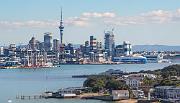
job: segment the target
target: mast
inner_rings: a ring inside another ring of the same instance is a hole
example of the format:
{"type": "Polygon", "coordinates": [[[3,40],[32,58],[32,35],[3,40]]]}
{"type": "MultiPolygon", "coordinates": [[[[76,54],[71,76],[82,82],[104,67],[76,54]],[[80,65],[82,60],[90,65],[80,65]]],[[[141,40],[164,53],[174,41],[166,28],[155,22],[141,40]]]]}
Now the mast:
{"type": "Polygon", "coordinates": [[[63,40],[63,28],[64,30],[63,21],[63,14],[62,9],[61,7],[61,12],[60,25],[59,27],[60,31],[60,43],[62,46],[63,40]]]}

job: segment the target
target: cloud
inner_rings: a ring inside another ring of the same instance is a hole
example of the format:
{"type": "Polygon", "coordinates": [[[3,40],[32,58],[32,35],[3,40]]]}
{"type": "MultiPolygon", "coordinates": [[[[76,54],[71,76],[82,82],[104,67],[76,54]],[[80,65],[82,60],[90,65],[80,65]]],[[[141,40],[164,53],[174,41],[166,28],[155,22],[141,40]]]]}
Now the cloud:
{"type": "MultiPolygon", "coordinates": [[[[148,24],[155,23],[175,23],[180,22],[180,9],[175,10],[177,11],[156,10],[152,11],[133,16],[124,16],[118,15],[112,12],[100,12],[102,13],[94,12],[87,12],[83,13],[78,17],[70,17],[65,19],[64,24],[66,26],[72,26],[83,27],[91,25],[91,24],[102,25],[102,23],[105,25],[113,25],[117,26],[136,25],[148,24]]],[[[52,20],[42,21],[34,20],[31,20],[27,21],[0,21],[0,27],[3,28],[55,28],[59,26],[59,20],[52,20]]]]}
{"type": "Polygon", "coordinates": [[[116,17],[116,14],[115,13],[107,12],[102,13],[92,12],[86,12],[82,14],[82,16],[90,18],[92,17],[95,18],[111,18],[116,17]]]}
{"type": "Polygon", "coordinates": [[[146,13],[144,13],[139,16],[142,16],[145,20],[146,22],[155,23],[163,23],[171,21],[172,17],[173,17],[173,13],[168,11],[160,10],[155,10],[157,11],[153,11],[146,13]]]}
{"type": "Polygon", "coordinates": [[[37,28],[45,28],[50,27],[54,27],[58,24],[54,21],[40,21],[34,20],[31,20],[27,21],[0,21],[0,27],[7,28],[19,28],[23,27],[24,29],[24,27],[37,28]]]}
{"type": "MultiPolygon", "coordinates": [[[[55,20],[43,21],[33,20],[30,20],[26,21],[0,21],[0,27],[3,28],[10,29],[25,28],[55,28],[59,26],[59,20],[55,20]]],[[[88,25],[87,20],[88,19],[82,18],[74,17],[72,18],[68,18],[68,19],[64,21],[64,25],[67,26],[86,26],[88,25]]]]}
{"type": "Polygon", "coordinates": [[[180,9],[176,10],[175,12],[162,10],[156,10],[144,13],[142,13],[138,15],[134,16],[117,16],[116,18],[110,19],[106,19],[103,21],[107,24],[114,25],[132,25],[137,24],[135,25],[140,24],[156,24],[171,23],[175,23],[180,22],[180,9]]]}
{"type": "Polygon", "coordinates": [[[70,26],[81,26],[79,27],[84,26],[88,26],[89,23],[88,22],[89,19],[84,17],[71,17],[66,20],[65,21],[65,25],[70,26]]]}

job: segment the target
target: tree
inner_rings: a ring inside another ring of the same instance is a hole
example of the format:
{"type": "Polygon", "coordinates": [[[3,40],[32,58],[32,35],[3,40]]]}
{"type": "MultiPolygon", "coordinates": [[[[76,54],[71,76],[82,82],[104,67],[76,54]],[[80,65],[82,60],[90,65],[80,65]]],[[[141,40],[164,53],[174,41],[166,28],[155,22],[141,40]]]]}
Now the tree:
{"type": "Polygon", "coordinates": [[[109,90],[110,90],[126,89],[127,91],[128,87],[124,82],[116,80],[115,77],[111,76],[98,75],[96,76],[91,76],[87,78],[87,81],[86,79],[83,85],[85,87],[91,87],[93,92],[99,92],[99,91],[104,89],[109,90]]]}
{"type": "Polygon", "coordinates": [[[83,85],[85,87],[91,87],[93,92],[97,92],[101,90],[103,87],[104,89],[106,82],[105,84],[105,79],[106,77],[95,76],[91,76],[87,78],[87,81],[86,79],[83,85]]]}
{"type": "Polygon", "coordinates": [[[106,87],[104,88],[111,90],[125,90],[130,89],[128,87],[124,82],[115,80],[114,79],[110,81],[109,80],[106,84],[106,87]]]}

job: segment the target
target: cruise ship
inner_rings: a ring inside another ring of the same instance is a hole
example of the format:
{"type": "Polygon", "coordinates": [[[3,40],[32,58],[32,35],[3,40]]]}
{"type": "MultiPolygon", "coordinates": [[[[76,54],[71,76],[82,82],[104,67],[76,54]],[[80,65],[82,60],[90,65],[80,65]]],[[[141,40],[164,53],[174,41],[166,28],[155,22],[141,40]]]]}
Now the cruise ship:
{"type": "Polygon", "coordinates": [[[143,64],[147,63],[147,58],[142,56],[123,56],[119,57],[115,57],[113,58],[113,62],[123,63],[128,64],[143,64]]]}

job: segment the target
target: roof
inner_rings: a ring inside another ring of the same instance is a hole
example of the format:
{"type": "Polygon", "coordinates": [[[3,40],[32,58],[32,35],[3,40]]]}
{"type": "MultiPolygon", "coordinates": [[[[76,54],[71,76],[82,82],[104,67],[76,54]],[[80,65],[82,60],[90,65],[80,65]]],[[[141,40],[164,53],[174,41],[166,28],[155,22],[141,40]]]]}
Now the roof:
{"type": "Polygon", "coordinates": [[[127,90],[112,90],[112,94],[114,92],[121,94],[125,93],[129,93],[129,91],[127,90]]]}
{"type": "Polygon", "coordinates": [[[180,89],[180,87],[172,86],[158,86],[154,88],[161,89],[180,89]]]}

